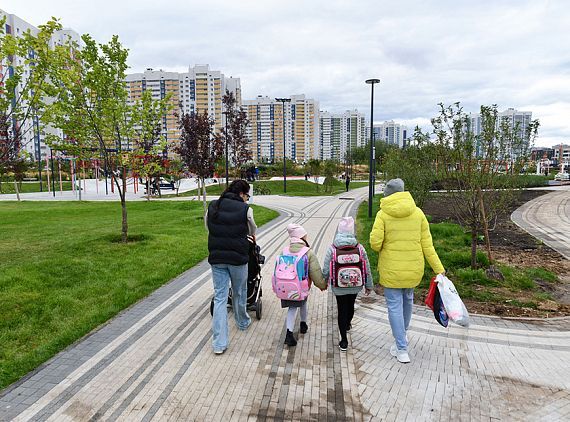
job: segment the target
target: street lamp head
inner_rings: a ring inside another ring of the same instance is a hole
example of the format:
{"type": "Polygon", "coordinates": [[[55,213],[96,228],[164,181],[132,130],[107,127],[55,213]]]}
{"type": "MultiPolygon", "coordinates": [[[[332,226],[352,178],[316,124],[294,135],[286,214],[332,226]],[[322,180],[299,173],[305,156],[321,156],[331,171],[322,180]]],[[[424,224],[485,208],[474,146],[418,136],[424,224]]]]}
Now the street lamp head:
{"type": "Polygon", "coordinates": [[[368,79],[364,82],[367,84],[373,84],[380,83],[380,79],[368,79]]]}

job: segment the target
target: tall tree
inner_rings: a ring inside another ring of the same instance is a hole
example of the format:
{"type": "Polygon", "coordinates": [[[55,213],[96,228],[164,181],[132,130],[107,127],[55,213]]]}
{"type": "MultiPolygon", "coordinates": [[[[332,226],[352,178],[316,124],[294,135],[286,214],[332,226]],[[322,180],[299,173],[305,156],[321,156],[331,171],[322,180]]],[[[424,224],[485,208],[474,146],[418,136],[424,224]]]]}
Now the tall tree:
{"type": "Polygon", "coordinates": [[[224,127],[222,138],[228,147],[228,158],[236,170],[236,176],[238,175],[241,168],[252,159],[252,154],[248,147],[248,140],[246,134],[247,127],[249,124],[245,110],[237,105],[237,100],[232,92],[227,90],[222,99],[227,123],[227,133],[224,127]]]}
{"type": "Polygon", "coordinates": [[[212,176],[216,166],[216,162],[223,153],[224,144],[222,139],[218,134],[214,134],[214,122],[205,111],[203,114],[195,113],[183,114],[180,121],[181,137],[180,141],[175,148],[181,159],[184,163],[188,171],[196,175],[199,182],[199,189],[202,188],[204,214],[207,208],[205,179],[212,176]]]}
{"type": "Polygon", "coordinates": [[[27,156],[25,152],[26,143],[32,138],[27,135],[35,128],[33,122],[40,117],[45,105],[42,95],[42,89],[52,63],[50,44],[51,36],[62,27],[56,20],[50,20],[44,25],[39,26],[39,32],[34,35],[29,30],[19,35],[9,34],[5,31],[6,16],[0,19],[0,167],[3,172],[14,172],[14,186],[19,200],[19,190],[17,180],[21,169],[26,166],[27,156]]]}

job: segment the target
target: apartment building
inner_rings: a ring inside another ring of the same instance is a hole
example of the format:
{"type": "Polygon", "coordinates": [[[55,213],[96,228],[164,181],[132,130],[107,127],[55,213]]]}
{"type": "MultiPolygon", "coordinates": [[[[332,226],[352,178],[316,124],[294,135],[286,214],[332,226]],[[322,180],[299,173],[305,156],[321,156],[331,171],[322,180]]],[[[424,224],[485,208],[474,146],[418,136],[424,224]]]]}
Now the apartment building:
{"type": "MultiPolygon", "coordinates": [[[[30,113],[28,118],[22,122],[13,122],[20,127],[20,129],[23,134],[23,149],[35,160],[43,160],[49,153],[49,149],[45,142],[45,135],[48,133],[63,136],[61,131],[48,127],[44,127],[41,123],[38,115],[34,113],[30,113]]],[[[0,10],[0,17],[5,18],[4,34],[8,34],[19,37],[28,31],[35,35],[40,31],[37,27],[17,16],[0,10]]],[[[81,43],[80,36],[76,31],[69,29],[64,29],[54,33],[50,41],[50,46],[60,45],[69,40],[81,43]]],[[[16,88],[16,95],[26,84],[29,76],[33,70],[32,66],[25,63],[27,59],[33,58],[34,52],[30,51],[28,57],[14,57],[15,66],[23,65],[25,66],[22,80],[16,88]]],[[[4,63],[0,63],[0,79],[9,78],[13,70],[4,63]]]]}
{"type": "Polygon", "coordinates": [[[234,93],[239,106],[241,103],[241,87],[239,78],[227,77],[219,71],[212,70],[207,64],[190,67],[188,72],[181,73],[147,68],[143,73],[135,73],[127,75],[126,80],[129,93],[129,101],[133,103],[140,99],[144,91],[151,91],[154,99],[163,99],[170,95],[171,110],[163,118],[163,133],[166,139],[170,143],[179,139],[179,120],[177,116],[181,113],[202,113],[206,111],[210,117],[214,119],[216,132],[222,130],[225,123],[223,112],[222,98],[227,90],[234,93]]]}
{"type": "Polygon", "coordinates": [[[318,102],[313,99],[308,99],[303,95],[292,95],[283,102],[278,101],[274,98],[259,95],[256,99],[242,101],[250,123],[247,129],[247,133],[253,158],[258,162],[272,162],[281,161],[284,155],[295,162],[302,163],[320,156],[319,135],[319,123],[318,102]]]}
{"type": "MultiPolygon", "coordinates": [[[[519,111],[513,108],[509,108],[498,113],[497,126],[505,120],[509,122],[511,129],[517,129],[517,135],[522,138],[525,138],[528,127],[532,120],[532,111],[519,111]]],[[[469,115],[470,123],[470,129],[476,137],[482,135],[482,118],[480,113],[472,113],[469,115]]],[[[476,153],[478,156],[483,154],[478,144],[476,148],[476,153]]],[[[511,155],[516,156],[518,152],[513,150],[511,155]]]]}
{"type": "Polygon", "coordinates": [[[404,148],[408,139],[409,135],[408,128],[404,125],[397,123],[393,120],[383,122],[382,124],[375,124],[373,128],[373,134],[376,140],[381,140],[391,145],[395,145],[400,148],[404,148]]]}
{"type": "Polygon", "coordinates": [[[351,148],[363,146],[367,143],[366,132],[366,123],[364,114],[354,110],[348,110],[344,112],[336,114],[323,111],[320,112],[320,150],[319,159],[331,160],[344,161],[351,148]]]}

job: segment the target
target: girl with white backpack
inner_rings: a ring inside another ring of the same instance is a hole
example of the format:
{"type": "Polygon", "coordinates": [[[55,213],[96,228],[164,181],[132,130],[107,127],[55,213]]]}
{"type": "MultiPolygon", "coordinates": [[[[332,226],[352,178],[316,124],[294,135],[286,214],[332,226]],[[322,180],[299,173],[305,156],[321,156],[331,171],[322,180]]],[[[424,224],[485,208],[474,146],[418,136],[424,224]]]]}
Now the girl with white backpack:
{"type": "Polygon", "coordinates": [[[348,347],[347,333],[351,328],[351,323],[354,313],[355,300],[358,293],[365,287],[365,295],[369,295],[373,287],[373,279],[367,254],[363,246],[359,244],[355,237],[355,226],[353,217],[343,217],[339,223],[337,233],[331,246],[327,251],[323,265],[323,275],[330,285],[337,301],[338,311],[338,324],[340,335],[339,347],[341,351],[346,351],[348,347]]]}
{"type": "Polygon", "coordinates": [[[300,308],[300,333],[304,334],[308,331],[307,318],[307,300],[312,282],[321,290],[326,290],[326,285],[316,254],[310,249],[307,239],[307,232],[303,227],[297,224],[289,224],[287,227],[290,243],[277,258],[272,282],[274,291],[281,300],[281,308],[288,308],[286,327],[287,331],[284,343],[291,347],[296,346],[297,342],[293,334],[297,312],[300,308]]]}

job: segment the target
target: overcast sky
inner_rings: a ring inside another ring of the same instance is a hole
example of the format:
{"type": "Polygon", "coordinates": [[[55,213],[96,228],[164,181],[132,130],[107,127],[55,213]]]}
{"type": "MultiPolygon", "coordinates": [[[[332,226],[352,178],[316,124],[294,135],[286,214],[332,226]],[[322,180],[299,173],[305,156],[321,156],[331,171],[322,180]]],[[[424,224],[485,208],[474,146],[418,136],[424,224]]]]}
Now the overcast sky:
{"type": "Polygon", "coordinates": [[[115,33],[130,50],[129,64],[133,73],[149,67],[185,72],[189,65],[205,63],[229,76],[240,77],[244,100],[258,95],[283,96],[303,93],[320,101],[320,109],[334,112],[357,108],[370,116],[370,88],[363,80],[374,77],[382,80],[375,90],[374,121],[379,122],[388,119],[429,128],[429,119],[437,113],[437,104],[460,101],[467,111],[477,111],[481,104],[498,104],[501,110],[511,107],[531,112],[541,123],[537,145],[551,145],[561,142],[570,143],[570,4],[564,0],[472,1],[423,0],[318,1],[304,0],[172,0],[163,2],[155,0],[2,0],[2,8],[35,25],[43,23],[52,16],[60,18],[63,25],[82,33],[89,33],[100,42],[105,42],[115,33]]]}

